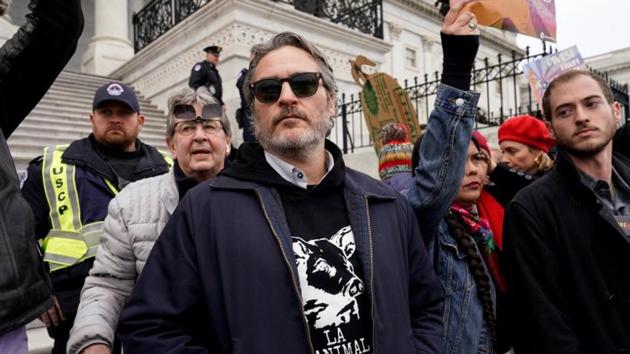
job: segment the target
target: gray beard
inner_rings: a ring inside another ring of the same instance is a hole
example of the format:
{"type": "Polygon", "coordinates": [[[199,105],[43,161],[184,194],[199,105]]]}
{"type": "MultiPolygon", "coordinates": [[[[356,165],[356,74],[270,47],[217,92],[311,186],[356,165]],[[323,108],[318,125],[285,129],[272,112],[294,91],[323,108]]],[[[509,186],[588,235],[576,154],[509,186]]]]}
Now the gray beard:
{"type": "Polygon", "coordinates": [[[10,7],[11,0],[0,0],[0,16],[4,16],[8,11],[9,5],[10,7]]]}

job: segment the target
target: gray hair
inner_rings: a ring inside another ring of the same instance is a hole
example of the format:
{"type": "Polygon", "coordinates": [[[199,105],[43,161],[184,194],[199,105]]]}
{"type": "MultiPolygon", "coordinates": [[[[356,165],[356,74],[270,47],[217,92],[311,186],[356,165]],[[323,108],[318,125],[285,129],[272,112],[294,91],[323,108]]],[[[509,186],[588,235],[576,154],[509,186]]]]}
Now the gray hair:
{"type": "Polygon", "coordinates": [[[11,0],[0,0],[0,16],[4,16],[8,11],[8,9],[11,3],[11,0]]]}
{"type": "MultiPolygon", "coordinates": [[[[168,100],[168,110],[166,133],[167,137],[172,137],[174,133],[174,129],[176,121],[174,115],[173,116],[174,108],[178,105],[188,105],[196,103],[201,105],[212,104],[219,104],[218,100],[211,94],[205,86],[201,86],[196,91],[188,87],[183,88],[170,96],[168,100]]],[[[226,136],[231,137],[231,129],[230,122],[224,112],[220,118],[226,136]]]]}
{"type": "Polygon", "coordinates": [[[245,79],[243,87],[245,98],[249,106],[253,108],[254,98],[253,93],[250,88],[256,71],[257,66],[261,59],[270,52],[285,46],[292,46],[303,50],[311,56],[318,65],[321,74],[324,87],[330,95],[332,93],[332,99],[336,101],[336,94],[337,88],[332,67],[328,63],[323,53],[312,44],[297,34],[290,32],[283,32],[278,34],[268,41],[259,44],[252,47],[251,52],[251,61],[249,67],[249,71],[245,79]]]}

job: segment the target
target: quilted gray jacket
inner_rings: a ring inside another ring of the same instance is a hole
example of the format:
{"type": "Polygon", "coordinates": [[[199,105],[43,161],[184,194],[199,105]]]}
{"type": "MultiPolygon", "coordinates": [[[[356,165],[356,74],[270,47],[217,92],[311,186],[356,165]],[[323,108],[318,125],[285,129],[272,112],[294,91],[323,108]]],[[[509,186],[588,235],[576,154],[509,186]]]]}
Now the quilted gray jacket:
{"type": "Polygon", "coordinates": [[[78,353],[89,345],[99,343],[112,346],[119,315],[142,270],[154,244],[178,203],[179,197],[172,168],[169,173],[141,180],[128,185],[110,202],[102,236],[93,267],[85,281],[75,322],[70,334],[67,349],[68,353],[78,353]]]}

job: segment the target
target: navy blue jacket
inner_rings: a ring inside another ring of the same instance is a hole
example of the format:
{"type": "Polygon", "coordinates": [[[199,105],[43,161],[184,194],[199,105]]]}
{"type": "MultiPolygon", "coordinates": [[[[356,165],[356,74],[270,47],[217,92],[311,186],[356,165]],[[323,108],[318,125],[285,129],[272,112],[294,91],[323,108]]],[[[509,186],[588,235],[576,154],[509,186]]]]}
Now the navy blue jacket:
{"type": "MultiPolygon", "coordinates": [[[[96,149],[93,134],[85,138],[74,141],[67,147],[62,156],[62,162],[77,166],[75,178],[80,204],[81,221],[83,225],[104,220],[107,215],[107,208],[111,199],[115,197],[114,193],[107,185],[103,179],[110,181],[117,189],[121,189],[115,173],[108,163],[106,157],[96,149]]],[[[42,175],[42,156],[31,161],[27,170],[27,177],[22,187],[22,193],[33,211],[34,217],[35,236],[39,239],[45,238],[51,228],[50,211],[43,184],[42,175]]],[[[51,273],[54,292],[60,303],[63,312],[69,314],[76,313],[80,298],[80,291],[95,259],[91,258],[67,268],[61,269],[51,273]]],[[[142,157],[139,161],[133,177],[133,181],[158,175],[168,172],[168,165],[163,156],[156,148],[138,141],[138,147],[142,152],[142,157]]]]}
{"type": "MultiPolygon", "coordinates": [[[[201,184],[186,194],[156,243],[133,293],[122,313],[119,329],[126,353],[147,353],[313,353],[303,310],[291,235],[277,190],[260,184],[223,175],[210,182],[201,184]]],[[[441,353],[443,328],[441,317],[442,289],[434,273],[421,239],[415,216],[405,200],[393,190],[362,174],[346,168],[344,194],[359,257],[362,263],[371,301],[375,353],[441,353]]]]}

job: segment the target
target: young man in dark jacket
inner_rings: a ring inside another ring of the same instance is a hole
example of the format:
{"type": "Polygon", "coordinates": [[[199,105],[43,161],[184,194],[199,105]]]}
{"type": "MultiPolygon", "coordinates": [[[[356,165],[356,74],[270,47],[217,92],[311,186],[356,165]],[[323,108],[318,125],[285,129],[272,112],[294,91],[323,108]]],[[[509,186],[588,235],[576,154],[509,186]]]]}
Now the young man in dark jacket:
{"type": "Polygon", "coordinates": [[[335,114],[335,83],[332,69],[319,50],[296,34],[281,33],[268,42],[255,46],[244,88],[254,116],[254,128],[259,142],[242,145],[237,161],[212,182],[202,184],[189,192],[173,215],[156,244],[122,316],[119,328],[126,351],[134,353],[166,352],[261,353],[328,353],[335,352],[412,354],[441,352],[443,327],[441,317],[442,290],[432,270],[411,208],[399,194],[375,180],[345,166],[339,148],[325,139],[331,128],[331,119],[335,114]]]}
{"type": "MultiPolygon", "coordinates": [[[[31,1],[29,7],[31,12],[27,17],[27,21],[10,40],[5,43],[0,50],[0,260],[0,326],[0,353],[27,353],[25,325],[51,306],[51,293],[50,284],[37,250],[32,213],[28,205],[20,193],[17,174],[6,141],[45,93],[75,51],[77,41],[83,29],[83,17],[79,0],[50,0],[46,1],[31,1]]],[[[0,17],[7,9],[8,1],[4,0],[0,2],[0,17]]]]}
{"type": "Polygon", "coordinates": [[[506,211],[504,234],[505,257],[508,285],[513,314],[515,348],[517,353],[626,353],[630,352],[630,227],[630,160],[612,152],[612,139],[621,116],[620,105],[615,101],[608,85],[593,73],[582,71],[571,71],[556,78],[549,86],[543,98],[544,113],[558,146],[558,158],[554,169],[517,195],[506,211]]]}
{"type": "Polygon", "coordinates": [[[30,162],[22,189],[25,198],[33,210],[35,218],[35,234],[42,242],[44,259],[50,271],[55,296],[53,306],[39,318],[49,327],[49,333],[55,340],[53,354],[66,353],[66,345],[76,314],[84,281],[92,267],[110,201],[128,183],[168,172],[168,164],[164,157],[157,149],[138,140],[138,136],[144,121],[137,98],[132,88],[120,82],[110,82],[97,89],[93,101],[93,111],[91,115],[92,133],[88,137],[74,141],[67,145],[46,147],[43,155],[30,162]]]}

